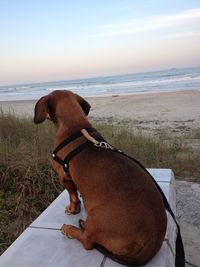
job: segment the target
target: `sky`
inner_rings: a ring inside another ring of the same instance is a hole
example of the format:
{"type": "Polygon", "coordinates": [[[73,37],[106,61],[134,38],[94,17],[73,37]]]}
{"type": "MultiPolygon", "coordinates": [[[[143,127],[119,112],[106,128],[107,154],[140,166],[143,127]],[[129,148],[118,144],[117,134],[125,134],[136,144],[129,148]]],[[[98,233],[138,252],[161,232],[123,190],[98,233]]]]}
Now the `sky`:
{"type": "Polygon", "coordinates": [[[180,68],[194,66],[200,66],[200,0],[194,0],[104,0],[6,0],[0,0],[0,85],[16,84],[95,77],[140,72],[172,68],[180,68]]]}

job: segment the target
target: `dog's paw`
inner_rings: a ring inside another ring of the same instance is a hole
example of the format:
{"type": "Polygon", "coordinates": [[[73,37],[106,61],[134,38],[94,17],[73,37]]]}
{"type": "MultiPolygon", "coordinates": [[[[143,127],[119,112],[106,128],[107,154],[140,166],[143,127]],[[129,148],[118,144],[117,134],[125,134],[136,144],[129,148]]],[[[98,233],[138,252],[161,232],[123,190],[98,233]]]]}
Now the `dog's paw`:
{"type": "Polygon", "coordinates": [[[68,231],[70,227],[70,225],[63,224],[61,228],[61,233],[66,236],[70,239],[74,239],[69,235],[68,231]]]}
{"type": "Polygon", "coordinates": [[[70,205],[66,207],[65,212],[67,215],[74,215],[80,213],[81,207],[80,208],[80,203],[79,202],[77,203],[70,203],[70,205]]]}

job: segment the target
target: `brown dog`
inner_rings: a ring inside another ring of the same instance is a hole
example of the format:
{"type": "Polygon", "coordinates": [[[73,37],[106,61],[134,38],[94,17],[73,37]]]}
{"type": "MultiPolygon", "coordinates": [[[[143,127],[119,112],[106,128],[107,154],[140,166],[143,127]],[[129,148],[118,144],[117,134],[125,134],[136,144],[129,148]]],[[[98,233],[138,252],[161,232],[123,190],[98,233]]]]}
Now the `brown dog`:
{"type": "MultiPolygon", "coordinates": [[[[62,229],[63,233],[80,241],[86,249],[91,249],[95,246],[109,257],[125,265],[138,266],[145,264],[157,253],[161,246],[165,236],[167,219],[166,214],[161,196],[158,190],[148,174],[135,162],[125,156],[108,149],[93,146],[89,146],[71,159],[69,166],[69,174],[64,173],[63,168],[58,162],[52,160],[52,166],[58,175],[61,183],[68,190],[70,197],[70,204],[66,209],[67,214],[74,214],[80,212],[80,202],[78,196],[77,189],[79,191],[83,199],[84,206],[87,213],[87,218],[85,222],[81,224],[81,229],[70,225],[63,225],[62,229]]],[[[55,91],[40,99],[35,106],[35,114],[34,123],[42,123],[46,118],[50,118],[54,123],[56,127],[55,148],[73,133],[92,126],[86,117],[89,112],[90,106],[83,98],[69,91],[55,91]]],[[[64,147],[58,152],[58,156],[62,159],[71,151],[87,140],[85,136],[81,136],[68,145],[64,147]]],[[[103,139],[95,130],[91,134],[96,140],[103,139]]]]}

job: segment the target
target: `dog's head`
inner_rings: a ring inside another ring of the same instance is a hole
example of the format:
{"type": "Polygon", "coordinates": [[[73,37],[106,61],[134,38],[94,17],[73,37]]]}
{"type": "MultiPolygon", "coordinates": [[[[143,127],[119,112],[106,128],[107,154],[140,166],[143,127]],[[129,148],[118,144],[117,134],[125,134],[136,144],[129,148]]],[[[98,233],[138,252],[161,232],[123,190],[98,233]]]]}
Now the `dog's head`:
{"type": "Polygon", "coordinates": [[[56,123],[60,120],[58,119],[66,118],[78,113],[79,116],[87,116],[89,112],[90,108],[90,106],[88,102],[80,96],[70,91],[62,90],[57,90],[50,93],[50,94],[39,99],[35,106],[35,110],[34,121],[35,124],[41,123],[47,119],[49,119],[56,123]]]}

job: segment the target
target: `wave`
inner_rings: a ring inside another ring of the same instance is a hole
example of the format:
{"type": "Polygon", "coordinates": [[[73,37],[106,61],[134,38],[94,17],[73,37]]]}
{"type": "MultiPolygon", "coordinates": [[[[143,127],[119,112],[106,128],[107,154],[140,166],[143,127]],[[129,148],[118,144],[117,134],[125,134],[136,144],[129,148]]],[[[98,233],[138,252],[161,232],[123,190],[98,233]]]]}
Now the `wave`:
{"type": "Polygon", "coordinates": [[[105,77],[64,81],[48,82],[42,83],[11,86],[0,87],[0,100],[9,100],[36,99],[53,91],[58,89],[61,90],[70,90],[80,94],[84,96],[96,96],[118,94],[122,94],[138,92],[165,91],[200,89],[200,68],[188,69],[169,69],[171,70],[153,72],[132,74],[105,77]]]}

